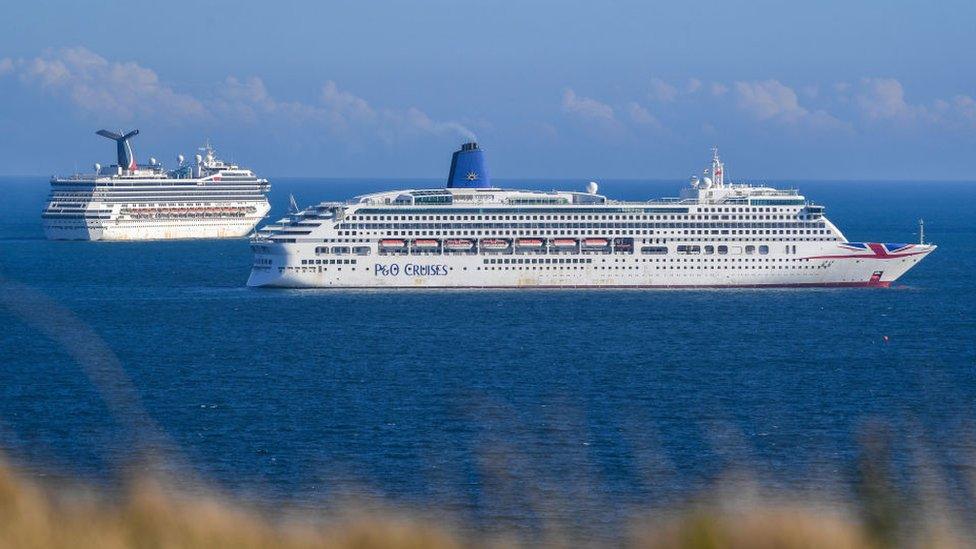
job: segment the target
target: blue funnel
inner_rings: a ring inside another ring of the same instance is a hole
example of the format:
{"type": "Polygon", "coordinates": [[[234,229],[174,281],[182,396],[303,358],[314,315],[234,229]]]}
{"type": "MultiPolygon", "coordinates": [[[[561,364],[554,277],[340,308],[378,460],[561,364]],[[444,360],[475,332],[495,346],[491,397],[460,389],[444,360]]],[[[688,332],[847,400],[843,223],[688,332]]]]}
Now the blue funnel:
{"type": "Polygon", "coordinates": [[[447,185],[448,188],[491,188],[490,178],[485,161],[483,150],[474,142],[463,143],[460,150],[454,152],[447,185]]]}

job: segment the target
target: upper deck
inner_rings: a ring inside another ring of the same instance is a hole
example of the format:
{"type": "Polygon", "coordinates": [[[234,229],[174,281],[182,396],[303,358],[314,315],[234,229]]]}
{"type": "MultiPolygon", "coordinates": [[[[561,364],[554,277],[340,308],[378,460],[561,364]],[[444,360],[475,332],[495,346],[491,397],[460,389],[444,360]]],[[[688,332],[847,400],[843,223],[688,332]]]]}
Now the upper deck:
{"type": "Polygon", "coordinates": [[[611,199],[604,195],[598,194],[596,185],[592,182],[587,192],[563,191],[547,191],[495,188],[475,188],[410,189],[381,192],[358,196],[348,201],[323,203],[319,206],[338,206],[357,209],[370,206],[399,207],[423,206],[466,207],[567,206],[593,206],[624,207],[709,205],[804,206],[810,203],[795,189],[783,190],[765,186],[754,186],[745,184],[725,185],[720,188],[688,188],[679,197],[650,199],[646,201],[627,201],[611,199]]]}
{"type": "Polygon", "coordinates": [[[148,165],[141,166],[137,165],[130,146],[127,141],[128,137],[119,137],[124,140],[119,153],[119,163],[104,167],[96,163],[92,173],[78,173],[68,176],[53,176],[50,181],[52,186],[81,187],[136,187],[181,186],[197,184],[209,184],[246,183],[267,185],[268,181],[258,177],[249,169],[227,162],[218,158],[212,146],[208,143],[200,149],[204,154],[197,154],[194,164],[185,163],[183,155],[178,155],[178,167],[172,170],[167,170],[155,158],[151,158],[148,165]]]}

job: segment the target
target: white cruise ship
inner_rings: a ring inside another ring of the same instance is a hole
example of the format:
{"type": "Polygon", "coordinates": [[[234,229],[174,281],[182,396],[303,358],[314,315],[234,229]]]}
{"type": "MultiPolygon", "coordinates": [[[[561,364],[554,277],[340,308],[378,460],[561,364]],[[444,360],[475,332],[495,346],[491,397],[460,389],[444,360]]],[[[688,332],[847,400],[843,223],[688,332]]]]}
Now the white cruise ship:
{"type": "Polygon", "coordinates": [[[717,150],[703,175],[694,177],[680,198],[634,202],[615,201],[599,194],[594,182],[583,192],[500,189],[492,186],[481,149],[469,142],[454,154],[446,188],[392,191],[366,195],[344,203],[323,202],[262,228],[252,237],[253,265],[247,285],[261,287],[384,288],[634,287],[643,288],[714,287],[803,287],[842,286],[887,287],[936,248],[929,244],[851,242],[824,216],[824,207],[811,202],[794,190],[726,183],[717,150]]]}
{"type": "Polygon", "coordinates": [[[153,158],[146,167],[137,165],[130,141],[138,130],[123,134],[100,130],[97,134],[116,141],[118,164],[106,167],[95,164],[93,173],[51,178],[51,194],[42,214],[45,235],[51,240],[141,240],[231,238],[248,236],[271,209],[266,196],[270,188],[268,180],[259,178],[250,170],[219,160],[208,143],[196,157],[194,165],[186,164],[182,155],[178,157],[178,168],[168,172],[153,158]]]}

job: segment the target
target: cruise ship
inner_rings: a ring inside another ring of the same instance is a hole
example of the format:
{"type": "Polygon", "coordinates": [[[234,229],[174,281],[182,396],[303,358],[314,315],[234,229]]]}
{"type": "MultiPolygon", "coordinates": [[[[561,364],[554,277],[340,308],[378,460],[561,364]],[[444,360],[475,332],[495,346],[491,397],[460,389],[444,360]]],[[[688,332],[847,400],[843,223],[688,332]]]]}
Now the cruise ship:
{"type": "Polygon", "coordinates": [[[116,133],[101,129],[97,134],[115,141],[117,146],[117,164],[105,167],[95,163],[93,173],[52,178],[50,195],[42,214],[45,236],[55,240],[102,240],[111,241],[234,238],[248,236],[271,209],[266,195],[271,188],[268,180],[259,178],[250,170],[219,160],[209,143],[200,149],[193,164],[187,163],[180,154],[176,170],[168,171],[152,157],[147,166],[138,166],[130,140],[140,132],[116,133]]]}
{"type": "Polygon", "coordinates": [[[251,240],[253,262],[248,284],[253,287],[330,288],[529,288],[540,287],[607,288],[764,287],[887,287],[935,249],[935,245],[904,243],[851,242],[825,215],[825,209],[795,191],[725,181],[724,167],[715,149],[709,166],[675,198],[634,202],[613,200],[598,193],[596,182],[579,192],[505,189],[492,186],[482,149],[475,143],[466,143],[454,154],[445,188],[397,190],[364,195],[347,202],[324,202],[294,213],[257,231],[251,240]]]}

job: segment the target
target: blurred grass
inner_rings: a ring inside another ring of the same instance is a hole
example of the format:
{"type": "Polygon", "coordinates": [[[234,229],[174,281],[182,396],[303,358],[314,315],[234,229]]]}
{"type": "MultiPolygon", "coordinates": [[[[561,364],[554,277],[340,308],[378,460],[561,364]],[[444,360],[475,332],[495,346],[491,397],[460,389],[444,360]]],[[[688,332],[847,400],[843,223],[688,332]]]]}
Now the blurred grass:
{"type": "MultiPolygon", "coordinates": [[[[224,497],[178,494],[159,481],[137,480],[115,495],[96,493],[65,481],[33,481],[8,466],[0,464],[0,547],[113,548],[119,547],[178,548],[324,547],[329,548],[428,548],[536,546],[566,547],[616,545],[639,548],[798,548],[969,547],[973,543],[943,523],[901,522],[892,516],[878,518],[879,508],[870,500],[853,507],[827,506],[809,501],[720,496],[716,502],[682,510],[651,513],[635,520],[630,530],[614,541],[596,542],[553,533],[551,539],[520,541],[517,536],[505,537],[460,533],[444,521],[389,511],[334,510],[317,516],[291,514],[277,510],[258,510],[224,497]]],[[[887,501],[892,495],[886,492],[880,499],[887,501]]],[[[878,491],[868,491],[869,497],[877,497],[878,491]]]]}

